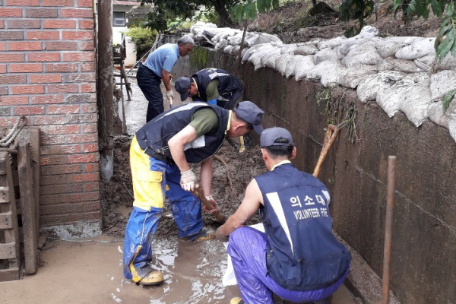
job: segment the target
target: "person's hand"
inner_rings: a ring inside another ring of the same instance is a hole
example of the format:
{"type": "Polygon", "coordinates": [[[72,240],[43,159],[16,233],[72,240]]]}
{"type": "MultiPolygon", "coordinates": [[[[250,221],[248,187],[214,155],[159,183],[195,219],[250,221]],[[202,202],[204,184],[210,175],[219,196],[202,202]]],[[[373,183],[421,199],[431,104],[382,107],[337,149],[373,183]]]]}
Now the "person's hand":
{"type": "Polygon", "coordinates": [[[219,208],[217,203],[213,197],[211,196],[213,195],[208,195],[210,196],[205,196],[206,200],[213,206],[210,210],[204,205],[203,208],[205,211],[211,214],[213,214],[217,212],[219,212],[219,208]]]}
{"type": "Polygon", "coordinates": [[[229,236],[227,236],[221,233],[221,227],[222,226],[218,227],[215,233],[216,239],[222,242],[228,242],[229,238],[229,236]]]}
{"type": "Polygon", "coordinates": [[[174,97],[173,91],[171,90],[166,92],[167,99],[171,99],[169,98],[173,99],[174,97]]]}
{"type": "Polygon", "coordinates": [[[187,191],[194,191],[195,189],[196,176],[195,175],[192,169],[190,169],[190,170],[182,172],[181,171],[181,175],[180,184],[183,189],[187,191]]]}

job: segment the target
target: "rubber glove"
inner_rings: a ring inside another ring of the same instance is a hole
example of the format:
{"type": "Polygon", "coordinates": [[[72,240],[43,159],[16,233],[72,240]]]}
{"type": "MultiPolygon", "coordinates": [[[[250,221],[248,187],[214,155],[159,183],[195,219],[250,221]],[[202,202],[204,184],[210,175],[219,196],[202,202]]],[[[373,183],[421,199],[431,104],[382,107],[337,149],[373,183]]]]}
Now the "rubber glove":
{"type": "Polygon", "coordinates": [[[174,98],[173,91],[171,90],[166,92],[167,99],[171,99],[169,98],[173,99],[174,98]]]}
{"type": "Polygon", "coordinates": [[[181,171],[181,175],[180,184],[183,189],[187,191],[194,191],[195,189],[196,176],[195,175],[192,169],[190,169],[190,170],[182,172],[181,171]]]}

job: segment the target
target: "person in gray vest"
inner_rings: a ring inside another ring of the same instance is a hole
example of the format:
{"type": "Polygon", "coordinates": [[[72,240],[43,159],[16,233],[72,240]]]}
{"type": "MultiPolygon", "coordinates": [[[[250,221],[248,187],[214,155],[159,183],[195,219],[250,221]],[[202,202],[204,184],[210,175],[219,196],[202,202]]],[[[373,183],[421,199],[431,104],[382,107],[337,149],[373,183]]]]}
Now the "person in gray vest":
{"type": "Polygon", "coordinates": [[[152,260],[152,240],[162,213],[165,195],[168,197],[175,222],[178,229],[178,237],[192,241],[214,238],[214,234],[207,233],[203,227],[201,211],[201,201],[189,191],[194,190],[198,179],[189,164],[194,163],[201,163],[201,172],[200,179],[203,192],[207,199],[218,209],[217,203],[212,197],[211,190],[212,172],[212,157],[221,146],[225,137],[243,136],[253,130],[260,134],[262,130],[261,122],[264,112],[250,101],[242,101],[232,111],[202,102],[185,104],[162,113],[139,129],[133,138],[130,149],[130,163],[134,196],[133,208],[126,227],[124,245],[123,268],[125,277],[140,285],[156,285],[163,282],[163,274],[158,271],[153,271],[150,264],[152,260]]]}
{"type": "Polygon", "coordinates": [[[139,67],[136,76],[138,85],[148,101],[148,105],[146,117],[146,122],[148,122],[160,114],[164,111],[163,100],[163,95],[160,86],[162,80],[165,87],[167,99],[173,99],[174,97],[171,82],[172,77],[171,72],[179,57],[188,55],[193,48],[194,42],[191,36],[185,35],[178,40],[175,44],[168,43],[161,46],[151,53],[147,58],[143,64],[139,63],[139,67]]]}
{"type": "Polygon", "coordinates": [[[347,248],[338,241],[332,232],[332,220],[329,213],[330,194],[328,190],[317,178],[294,167],[290,162],[297,154],[290,132],[283,128],[275,127],[263,130],[260,139],[261,153],[268,172],[254,178],[247,187],[243,201],[234,214],[229,217],[225,224],[216,229],[216,239],[229,242],[227,250],[231,258],[242,298],[237,297],[231,300],[231,304],[249,303],[247,304],[273,304],[273,293],[288,301],[299,303],[303,302],[326,303],[326,299],[336,291],[348,275],[351,257],[347,248]],[[259,209],[265,233],[250,227],[243,227],[244,223],[254,215],[259,209]]]}
{"type": "Polygon", "coordinates": [[[194,101],[202,101],[217,105],[226,109],[232,109],[237,101],[242,95],[244,88],[243,82],[237,77],[222,69],[212,68],[208,68],[198,71],[190,77],[181,77],[175,81],[175,89],[180,95],[183,102],[190,96],[194,101]]]}

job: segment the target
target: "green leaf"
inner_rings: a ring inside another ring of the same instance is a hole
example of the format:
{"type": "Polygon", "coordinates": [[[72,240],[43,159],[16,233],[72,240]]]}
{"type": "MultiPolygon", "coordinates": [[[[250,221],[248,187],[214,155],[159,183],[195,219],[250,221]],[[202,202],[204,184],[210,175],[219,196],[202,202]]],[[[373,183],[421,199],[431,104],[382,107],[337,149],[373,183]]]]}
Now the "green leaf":
{"type": "Polygon", "coordinates": [[[442,11],[440,5],[437,0],[432,0],[430,1],[431,3],[431,7],[434,14],[435,15],[438,17],[441,17],[442,13],[442,11]]]}
{"type": "Polygon", "coordinates": [[[450,104],[453,100],[456,93],[456,89],[454,89],[448,92],[447,92],[442,102],[442,104],[444,112],[447,110],[450,104]]]}
{"type": "Polygon", "coordinates": [[[237,5],[236,11],[235,20],[239,22],[243,20],[242,19],[244,14],[244,6],[242,5],[237,5]]]}
{"type": "Polygon", "coordinates": [[[272,7],[275,9],[279,7],[279,0],[272,0],[272,7]]]}
{"type": "Polygon", "coordinates": [[[445,58],[453,46],[454,44],[454,30],[451,30],[445,37],[442,41],[438,47],[436,51],[437,56],[441,59],[445,58]]]}

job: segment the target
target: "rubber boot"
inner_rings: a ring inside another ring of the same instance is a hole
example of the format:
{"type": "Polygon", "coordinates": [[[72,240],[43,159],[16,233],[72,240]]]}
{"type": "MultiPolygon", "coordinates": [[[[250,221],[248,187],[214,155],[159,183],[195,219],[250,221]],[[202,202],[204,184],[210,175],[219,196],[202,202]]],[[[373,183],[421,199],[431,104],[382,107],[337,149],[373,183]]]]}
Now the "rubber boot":
{"type": "Polygon", "coordinates": [[[139,281],[139,284],[145,286],[151,286],[158,285],[164,282],[164,278],[162,273],[159,271],[152,271],[145,277],[139,281]]]}

